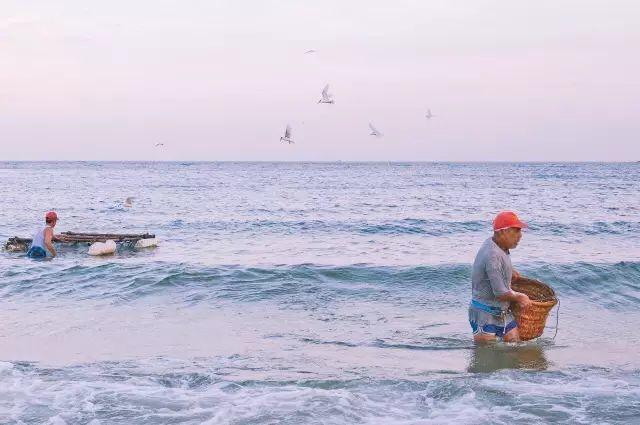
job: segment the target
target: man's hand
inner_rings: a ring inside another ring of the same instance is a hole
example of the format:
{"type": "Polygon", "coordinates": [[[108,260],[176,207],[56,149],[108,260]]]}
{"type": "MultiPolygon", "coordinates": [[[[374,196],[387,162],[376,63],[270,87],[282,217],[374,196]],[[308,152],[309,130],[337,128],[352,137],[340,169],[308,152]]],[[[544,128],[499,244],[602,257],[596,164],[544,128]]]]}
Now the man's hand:
{"type": "Polygon", "coordinates": [[[66,239],[65,235],[59,234],[54,234],[52,238],[52,241],[55,242],[64,242],[66,239]]]}
{"type": "Polygon", "coordinates": [[[518,293],[517,299],[517,303],[521,310],[524,310],[529,307],[532,303],[528,296],[526,294],[522,293],[518,293]]]}
{"type": "Polygon", "coordinates": [[[521,276],[514,268],[512,271],[512,282],[519,279],[521,276]]]}

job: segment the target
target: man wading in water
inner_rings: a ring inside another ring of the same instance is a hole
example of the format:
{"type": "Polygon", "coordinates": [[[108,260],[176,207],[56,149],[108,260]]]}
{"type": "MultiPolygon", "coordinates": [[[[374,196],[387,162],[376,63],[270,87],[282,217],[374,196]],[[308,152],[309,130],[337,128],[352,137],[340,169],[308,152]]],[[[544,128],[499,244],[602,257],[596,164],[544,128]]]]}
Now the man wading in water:
{"type": "Polygon", "coordinates": [[[511,281],[516,279],[520,276],[512,267],[509,251],[517,246],[522,236],[521,229],[527,227],[525,223],[521,222],[515,213],[508,211],[498,213],[493,223],[494,235],[484,242],[477,254],[473,265],[472,276],[472,299],[469,309],[469,321],[472,328],[475,342],[489,342],[501,337],[506,342],[520,341],[516,322],[509,308],[511,302],[518,303],[523,310],[532,303],[526,294],[513,291],[510,286],[511,281]]]}
{"type": "Polygon", "coordinates": [[[58,219],[56,212],[50,211],[45,214],[45,222],[46,226],[38,231],[33,237],[32,243],[26,255],[31,258],[46,258],[48,250],[50,257],[56,257],[57,253],[52,243],[54,239],[62,239],[55,236],[53,231],[58,219]]]}

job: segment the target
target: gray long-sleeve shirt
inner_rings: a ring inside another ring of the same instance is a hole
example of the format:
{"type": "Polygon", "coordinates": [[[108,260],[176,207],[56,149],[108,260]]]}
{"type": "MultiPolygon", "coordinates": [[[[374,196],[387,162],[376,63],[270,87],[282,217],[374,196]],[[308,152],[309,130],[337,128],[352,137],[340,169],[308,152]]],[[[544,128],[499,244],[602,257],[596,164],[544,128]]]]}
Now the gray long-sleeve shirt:
{"type": "Polygon", "coordinates": [[[510,302],[504,302],[498,301],[496,297],[507,293],[510,289],[510,285],[512,274],[512,265],[509,253],[504,251],[494,242],[492,238],[488,238],[482,245],[477,254],[473,265],[472,274],[472,298],[487,305],[498,307],[504,310],[508,308],[510,302]]]}

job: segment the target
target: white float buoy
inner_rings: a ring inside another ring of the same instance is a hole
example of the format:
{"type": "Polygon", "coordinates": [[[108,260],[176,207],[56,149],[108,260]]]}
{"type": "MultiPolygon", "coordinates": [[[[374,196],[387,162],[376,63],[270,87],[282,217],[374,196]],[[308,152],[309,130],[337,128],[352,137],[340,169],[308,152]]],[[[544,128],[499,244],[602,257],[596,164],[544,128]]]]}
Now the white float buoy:
{"type": "Polygon", "coordinates": [[[134,248],[139,249],[144,248],[155,247],[157,246],[159,242],[158,238],[148,238],[146,239],[141,239],[137,241],[134,247],[134,248]]]}
{"type": "Polygon", "coordinates": [[[115,253],[117,248],[116,243],[112,240],[108,240],[104,243],[100,242],[95,242],[89,247],[88,254],[93,256],[108,255],[115,253]]]}

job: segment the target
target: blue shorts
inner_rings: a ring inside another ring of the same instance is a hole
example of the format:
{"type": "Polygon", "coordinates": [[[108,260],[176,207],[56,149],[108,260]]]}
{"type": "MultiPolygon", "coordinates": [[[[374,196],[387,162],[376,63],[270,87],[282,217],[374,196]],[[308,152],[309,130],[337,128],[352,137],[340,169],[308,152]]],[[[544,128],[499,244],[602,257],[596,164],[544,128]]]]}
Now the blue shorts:
{"type": "Polygon", "coordinates": [[[481,333],[491,334],[501,338],[506,334],[517,327],[517,322],[510,312],[505,312],[505,317],[497,316],[491,314],[473,307],[469,307],[469,322],[474,335],[481,333]]]}
{"type": "Polygon", "coordinates": [[[26,255],[30,258],[45,258],[47,255],[46,251],[41,247],[39,246],[34,246],[30,247],[26,255]]]}

